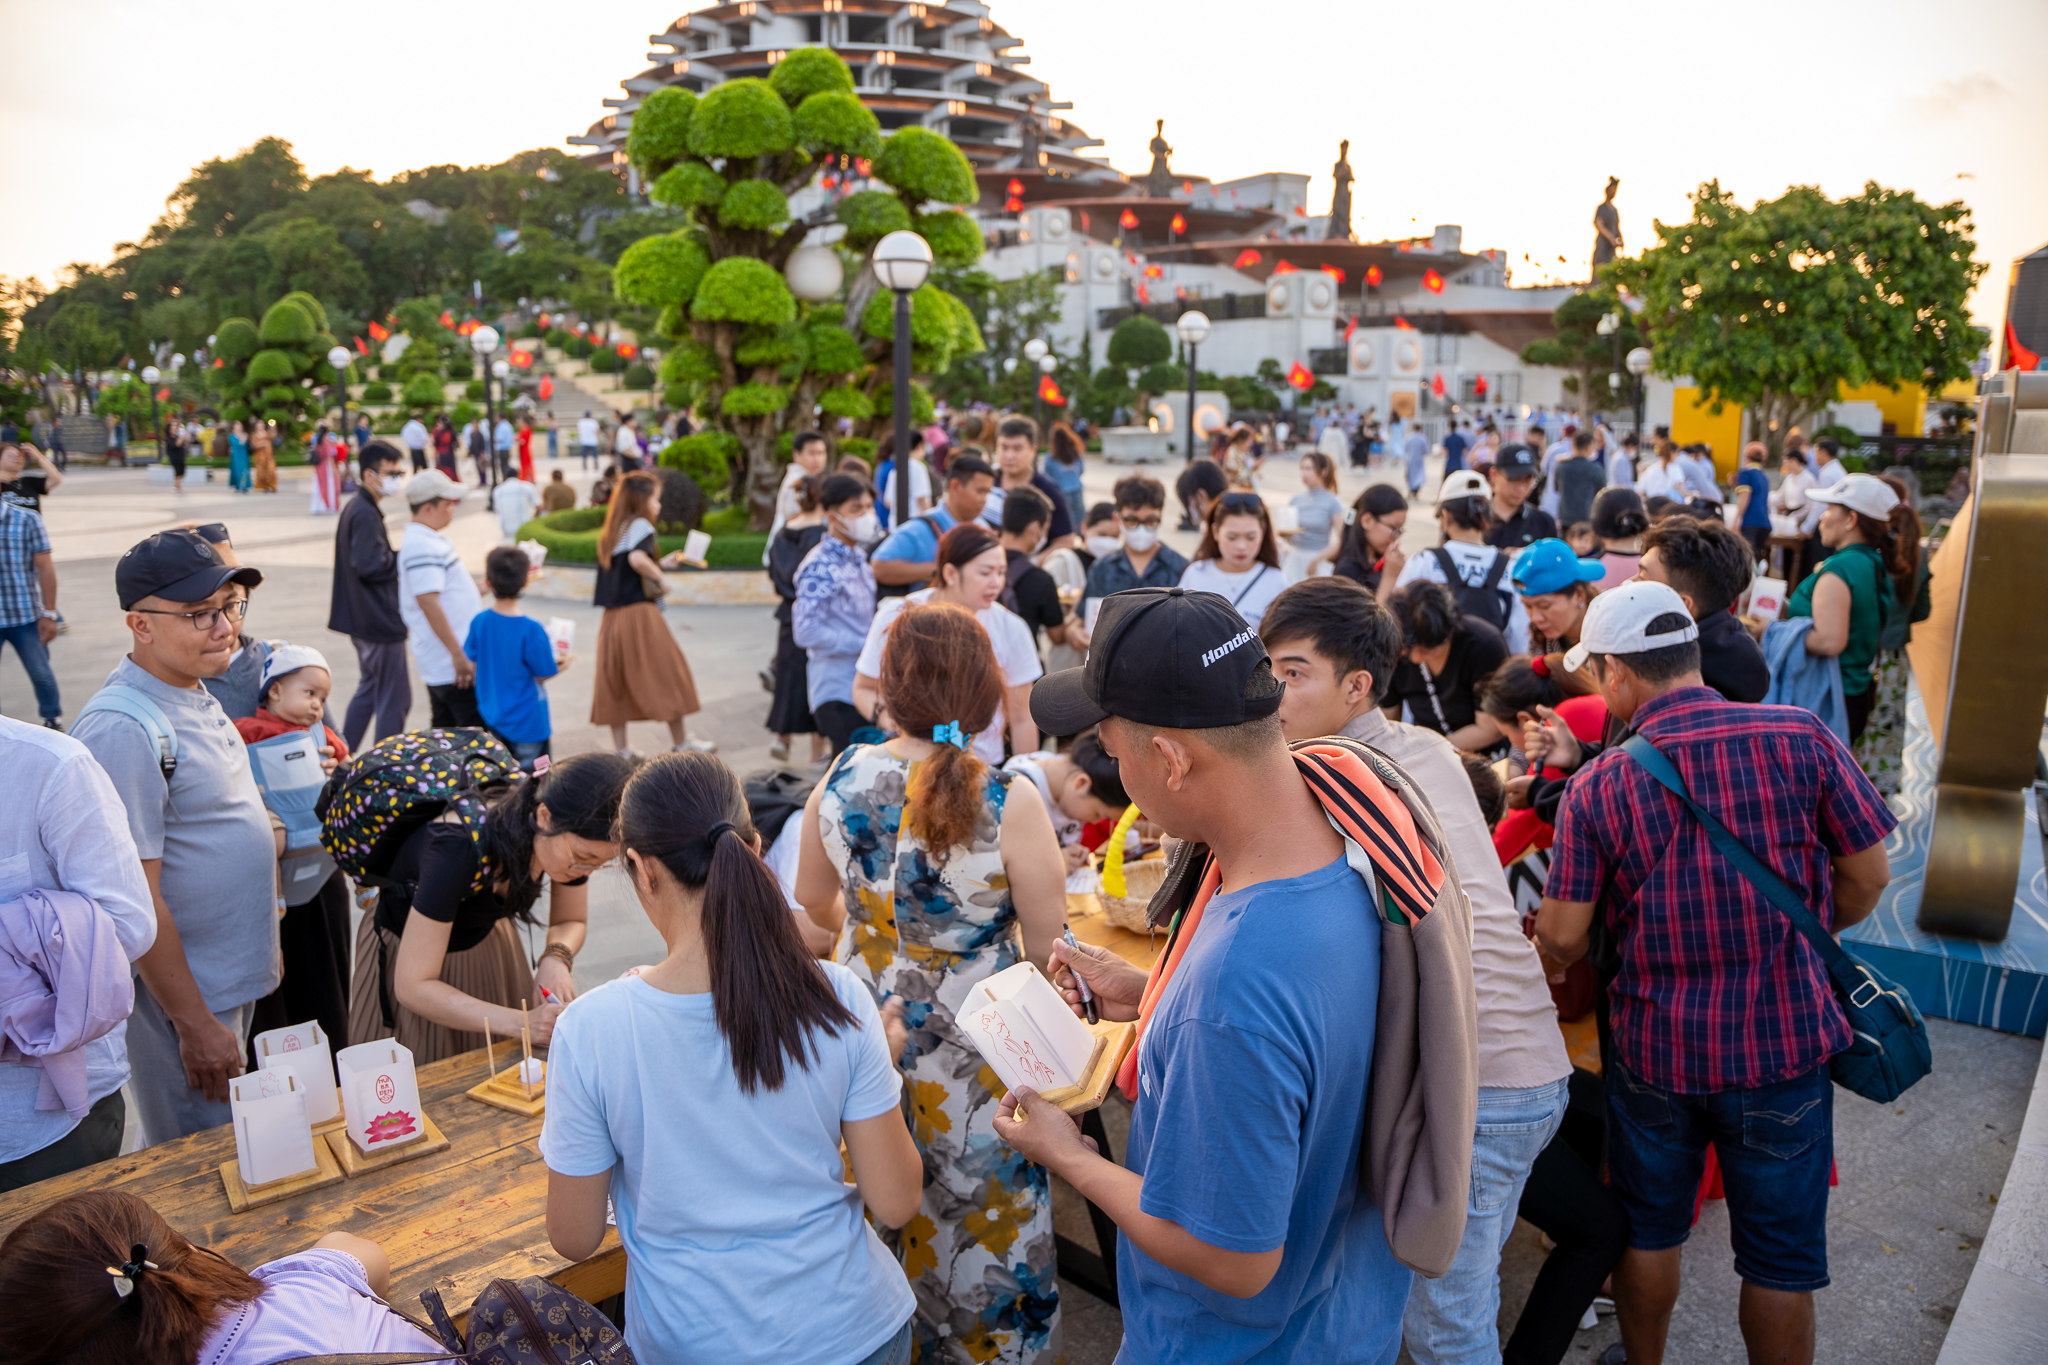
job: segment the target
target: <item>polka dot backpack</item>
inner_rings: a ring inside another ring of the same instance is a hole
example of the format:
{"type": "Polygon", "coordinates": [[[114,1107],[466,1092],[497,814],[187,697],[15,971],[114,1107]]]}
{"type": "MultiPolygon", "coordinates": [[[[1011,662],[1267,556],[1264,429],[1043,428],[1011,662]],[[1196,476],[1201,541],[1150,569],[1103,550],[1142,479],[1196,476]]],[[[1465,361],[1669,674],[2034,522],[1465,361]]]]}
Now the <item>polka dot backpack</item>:
{"type": "MultiPolygon", "coordinates": [[[[375,887],[389,884],[383,873],[402,842],[426,823],[453,809],[482,852],[487,797],[522,777],[518,762],[492,732],[478,727],[406,732],[383,739],[330,777],[316,810],[322,821],[321,843],[342,870],[359,883],[375,887]]],[[[490,874],[482,858],[471,894],[475,894],[490,874]]]]}

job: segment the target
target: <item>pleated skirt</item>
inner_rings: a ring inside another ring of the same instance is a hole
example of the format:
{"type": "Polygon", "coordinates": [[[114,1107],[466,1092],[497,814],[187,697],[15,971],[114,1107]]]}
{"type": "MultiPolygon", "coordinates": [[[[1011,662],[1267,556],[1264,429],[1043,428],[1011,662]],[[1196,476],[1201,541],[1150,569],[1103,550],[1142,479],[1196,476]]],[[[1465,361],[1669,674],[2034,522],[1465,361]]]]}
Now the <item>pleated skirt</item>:
{"type": "Polygon", "coordinates": [[[600,621],[591,716],[592,725],[621,725],[636,721],[673,721],[701,710],[691,670],[658,605],[643,602],[605,609],[600,621]]]}
{"type": "MultiPolygon", "coordinates": [[[[410,1050],[419,1066],[484,1046],[481,1017],[473,1030],[452,1029],[421,1017],[396,1002],[393,972],[401,939],[377,925],[374,913],[365,913],[358,927],[351,989],[348,1039],[350,1046],[391,1037],[410,1050]]],[[[516,1009],[524,998],[530,1007],[538,1002],[532,970],[510,919],[500,921],[483,940],[472,948],[447,954],[438,979],[479,1000],[516,1009]]]]}

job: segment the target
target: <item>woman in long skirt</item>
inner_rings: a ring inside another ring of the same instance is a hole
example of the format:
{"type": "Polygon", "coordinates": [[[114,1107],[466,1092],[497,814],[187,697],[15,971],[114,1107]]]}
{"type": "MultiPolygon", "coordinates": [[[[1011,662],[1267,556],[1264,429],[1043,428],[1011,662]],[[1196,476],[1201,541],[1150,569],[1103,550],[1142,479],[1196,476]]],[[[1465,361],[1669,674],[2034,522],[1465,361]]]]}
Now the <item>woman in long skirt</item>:
{"type": "Polygon", "coordinates": [[[712,741],[686,738],[685,717],[701,709],[690,668],[656,601],[649,599],[644,583],[661,577],[655,528],[661,509],[659,486],[651,474],[636,472],[623,476],[611,497],[598,545],[599,571],[594,602],[605,610],[599,626],[591,724],[610,727],[616,752],[628,756],[627,725],[634,721],[661,721],[668,726],[674,750],[716,751],[712,741]]]}

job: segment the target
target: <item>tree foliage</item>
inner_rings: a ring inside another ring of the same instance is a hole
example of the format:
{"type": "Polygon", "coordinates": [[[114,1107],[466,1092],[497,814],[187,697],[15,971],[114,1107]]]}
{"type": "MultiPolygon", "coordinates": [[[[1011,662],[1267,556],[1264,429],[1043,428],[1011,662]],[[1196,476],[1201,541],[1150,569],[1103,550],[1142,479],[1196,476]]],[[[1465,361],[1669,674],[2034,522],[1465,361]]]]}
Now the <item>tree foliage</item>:
{"type": "Polygon", "coordinates": [[[1658,374],[1691,376],[1718,408],[1729,402],[1751,407],[1780,433],[1837,399],[1842,386],[1918,384],[1930,393],[1966,375],[1982,344],[1968,322],[1965,300],[1985,266],[1975,260],[1970,209],[1959,200],[1936,206],[1870,181],[1861,194],[1834,201],[1814,186],[1794,186],[1778,199],[1743,208],[1713,180],[1692,195],[1693,217],[1679,224],[1654,223],[1660,242],[1638,258],[1615,261],[1604,277],[1641,295],[1658,374]]]}
{"type": "MultiPolygon", "coordinates": [[[[640,238],[624,248],[611,278],[615,291],[628,304],[659,311],[653,332],[671,343],[658,373],[668,396],[693,403],[709,429],[664,453],[664,463],[695,460],[692,477],[714,494],[731,481],[717,477],[712,453],[735,464],[751,521],[764,528],[771,519],[787,435],[813,424],[828,392],[830,414],[873,423],[883,414],[892,309],[863,261],[839,300],[799,304],[782,275],[786,263],[808,234],[810,224],[791,220],[788,197],[812,183],[824,158],[872,159],[871,187],[841,200],[842,251],[864,253],[887,231],[912,228],[927,238],[940,265],[966,267],[979,258],[983,241],[971,222],[949,208],[978,197],[971,166],[953,143],[923,128],[905,128],[883,140],[874,115],[856,97],[851,71],[829,48],[798,48],[774,65],[768,79],[731,79],[698,97],[670,88],[648,94],[634,114],[626,149],[657,203],[683,216],[675,230],[640,238]]],[[[984,345],[975,317],[956,297],[929,284],[913,300],[913,362],[919,373],[935,373],[984,345]]]]}
{"type": "Polygon", "coordinates": [[[1579,397],[1581,417],[1616,408],[1633,400],[1626,378],[1618,391],[1610,382],[1610,374],[1627,374],[1622,357],[1644,342],[1634,314],[1607,285],[1598,285],[1568,297],[1552,314],[1557,335],[1525,345],[1519,357],[1526,364],[1547,366],[1570,371],[1562,386],[1579,397]],[[1600,320],[1611,313],[1619,319],[1618,331],[1606,337],[1598,332],[1600,320]]]}
{"type": "Polygon", "coordinates": [[[1135,314],[1118,324],[1112,333],[1106,348],[1106,356],[1111,365],[1139,369],[1170,360],[1173,355],[1173,345],[1162,324],[1143,314],[1135,314]]]}

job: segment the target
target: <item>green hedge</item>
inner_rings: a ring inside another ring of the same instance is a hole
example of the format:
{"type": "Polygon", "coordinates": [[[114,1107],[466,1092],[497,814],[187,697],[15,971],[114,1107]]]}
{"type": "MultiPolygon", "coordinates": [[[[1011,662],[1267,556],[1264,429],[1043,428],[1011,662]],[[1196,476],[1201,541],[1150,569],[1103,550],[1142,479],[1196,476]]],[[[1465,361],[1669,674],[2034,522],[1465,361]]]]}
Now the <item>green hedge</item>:
{"type": "MultiPolygon", "coordinates": [[[[517,540],[534,540],[546,547],[551,562],[594,566],[597,561],[596,544],[605,513],[602,507],[572,509],[532,520],[519,529],[517,540]]],[[[710,568],[759,569],[768,538],[764,534],[745,532],[746,517],[744,509],[725,509],[706,518],[703,528],[714,536],[706,559],[710,568]]],[[[657,542],[662,555],[684,548],[685,536],[658,535],[657,542]]]]}

